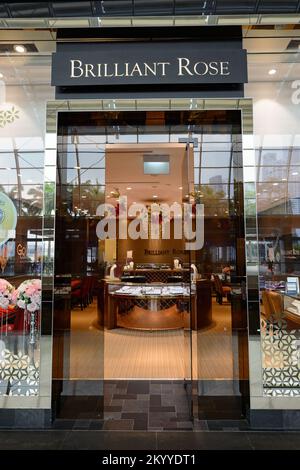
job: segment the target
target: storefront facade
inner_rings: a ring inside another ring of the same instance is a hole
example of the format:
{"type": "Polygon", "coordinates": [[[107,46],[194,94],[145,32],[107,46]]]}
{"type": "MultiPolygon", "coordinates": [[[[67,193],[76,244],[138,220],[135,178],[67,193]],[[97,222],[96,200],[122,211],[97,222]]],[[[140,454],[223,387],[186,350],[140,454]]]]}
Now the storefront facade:
{"type": "MultiPolygon", "coordinates": [[[[191,388],[186,397],[193,403],[194,422],[203,419],[247,419],[253,427],[299,429],[300,354],[299,277],[300,273],[299,222],[300,153],[299,148],[299,17],[292,2],[287,2],[286,10],[278,11],[273,6],[270,14],[263,2],[253,11],[242,6],[234,11],[211,5],[207,11],[182,9],[181,2],[160,2],[165,9],[152,11],[134,1],[134,11],[127,12],[128,2],[121,2],[111,11],[112,2],[102,2],[102,10],[84,14],[87,2],[79,2],[76,15],[45,3],[46,10],[17,12],[7,4],[1,16],[0,97],[0,128],[2,223],[1,263],[3,283],[1,297],[0,425],[18,427],[49,427],[55,418],[70,416],[78,419],[75,410],[81,407],[89,418],[94,417],[83,401],[97,402],[98,419],[105,419],[105,366],[105,362],[111,353],[105,349],[105,318],[98,326],[95,369],[80,376],[71,371],[69,349],[72,342],[71,327],[60,323],[69,301],[72,272],[93,271],[93,243],[87,243],[86,266],[71,268],[71,259],[80,250],[81,232],[77,220],[84,221],[89,233],[96,232],[96,223],[99,219],[98,205],[115,190],[115,179],[107,177],[109,152],[152,142],[162,151],[165,144],[183,144],[194,153],[193,184],[201,194],[211,232],[230,232],[234,226],[236,283],[231,293],[239,297],[238,309],[241,319],[228,339],[224,328],[216,341],[228,340],[232,375],[209,374],[215,351],[210,349],[204,365],[201,361],[206,353],[203,329],[187,328],[188,347],[184,346],[184,354],[191,354],[184,377],[191,388]],[[100,152],[105,146],[106,164],[85,163],[93,152],[100,152]],[[197,162],[196,142],[201,144],[201,163],[197,162]],[[233,164],[217,163],[228,155],[233,164]],[[74,238],[69,252],[69,237],[74,238]],[[72,198],[67,196],[72,185],[72,198]],[[85,206],[87,198],[93,206],[85,206]]],[[[209,240],[187,261],[201,268],[207,260],[201,249],[210,254],[213,273],[224,259],[222,240],[212,245],[209,240]]],[[[168,251],[151,247],[138,262],[143,263],[168,251]]],[[[91,340],[87,332],[78,335],[79,344],[86,344],[91,340]]],[[[190,182],[183,171],[181,189],[190,182]]],[[[95,294],[101,307],[101,298],[96,288],[95,294]]]]}

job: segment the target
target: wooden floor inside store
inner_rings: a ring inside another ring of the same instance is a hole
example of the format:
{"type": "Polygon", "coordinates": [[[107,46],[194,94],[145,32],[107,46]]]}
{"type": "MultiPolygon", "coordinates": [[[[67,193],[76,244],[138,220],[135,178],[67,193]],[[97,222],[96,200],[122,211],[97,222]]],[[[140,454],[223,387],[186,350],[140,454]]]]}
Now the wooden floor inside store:
{"type": "MultiPolygon", "coordinates": [[[[106,379],[181,379],[185,376],[184,369],[184,334],[182,330],[159,331],[154,332],[131,330],[118,328],[104,332],[104,375],[106,379]]],[[[219,305],[213,298],[213,324],[209,328],[193,333],[193,374],[195,378],[212,379],[222,378],[226,379],[235,378],[232,349],[235,349],[235,340],[231,332],[231,315],[230,304],[219,305]]],[[[96,318],[96,302],[82,311],[76,307],[72,312],[70,345],[71,349],[70,366],[70,377],[74,379],[87,378],[94,379],[103,377],[103,364],[102,349],[103,333],[93,326],[96,318]]]]}

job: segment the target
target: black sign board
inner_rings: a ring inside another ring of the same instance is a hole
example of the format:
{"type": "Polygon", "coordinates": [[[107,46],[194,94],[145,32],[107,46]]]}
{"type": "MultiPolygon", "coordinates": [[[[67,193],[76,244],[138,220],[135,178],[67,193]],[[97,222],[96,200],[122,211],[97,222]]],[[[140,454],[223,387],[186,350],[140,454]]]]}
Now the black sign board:
{"type": "Polygon", "coordinates": [[[53,54],[52,69],[52,85],[59,86],[91,86],[114,85],[146,85],[159,84],[163,85],[198,84],[222,84],[245,83],[247,79],[246,51],[242,49],[226,49],[214,48],[211,43],[197,42],[184,42],[110,43],[100,43],[60,44],[57,52],[53,54]]]}

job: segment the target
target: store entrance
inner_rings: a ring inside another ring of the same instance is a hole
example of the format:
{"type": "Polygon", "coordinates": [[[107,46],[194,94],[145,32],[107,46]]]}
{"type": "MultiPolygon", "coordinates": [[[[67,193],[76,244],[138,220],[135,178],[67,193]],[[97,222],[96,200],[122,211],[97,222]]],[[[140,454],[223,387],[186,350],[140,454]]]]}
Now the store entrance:
{"type": "Polygon", "coordinates": [[[110,112],[60,113],[58,123],[57,181],[56,208],[54,345],[53,358],[53,406],[56,419],[94,419],[105,429],[152,430],[193,428],[193,419],[209,418],[213,383],[217,399],[226,397],[228,415],[242,414],[244,392],[239,385],[246,378],[245,368],[241,371],[241,354],[245,355],[245,344],[241,342],[242,324],[234,325],[239,316],[246,321],[245,298],[241,292],[245,272],[245,254],[243,248],[243,191],[241,175],[240,117],[238,112],[157,112],[110,112]]]}

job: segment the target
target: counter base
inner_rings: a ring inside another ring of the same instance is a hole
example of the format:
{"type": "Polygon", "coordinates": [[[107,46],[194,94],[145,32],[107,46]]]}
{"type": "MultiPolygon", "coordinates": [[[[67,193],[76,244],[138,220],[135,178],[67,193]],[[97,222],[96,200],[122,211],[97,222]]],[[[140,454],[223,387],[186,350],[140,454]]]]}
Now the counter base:
{"type": "Polygon", "coordinates": [[[123,328],[141,330],[157,330],[155,331],[164,330],[169,330],[182,329],[184,325],[184,313],[178,310],[176,305],[174,305],[169,308],[157,311],[148,309],[147,310],[137,306],[135,306],[128,312],[124,314],[117,314],[117,326],[123,328]]]}

